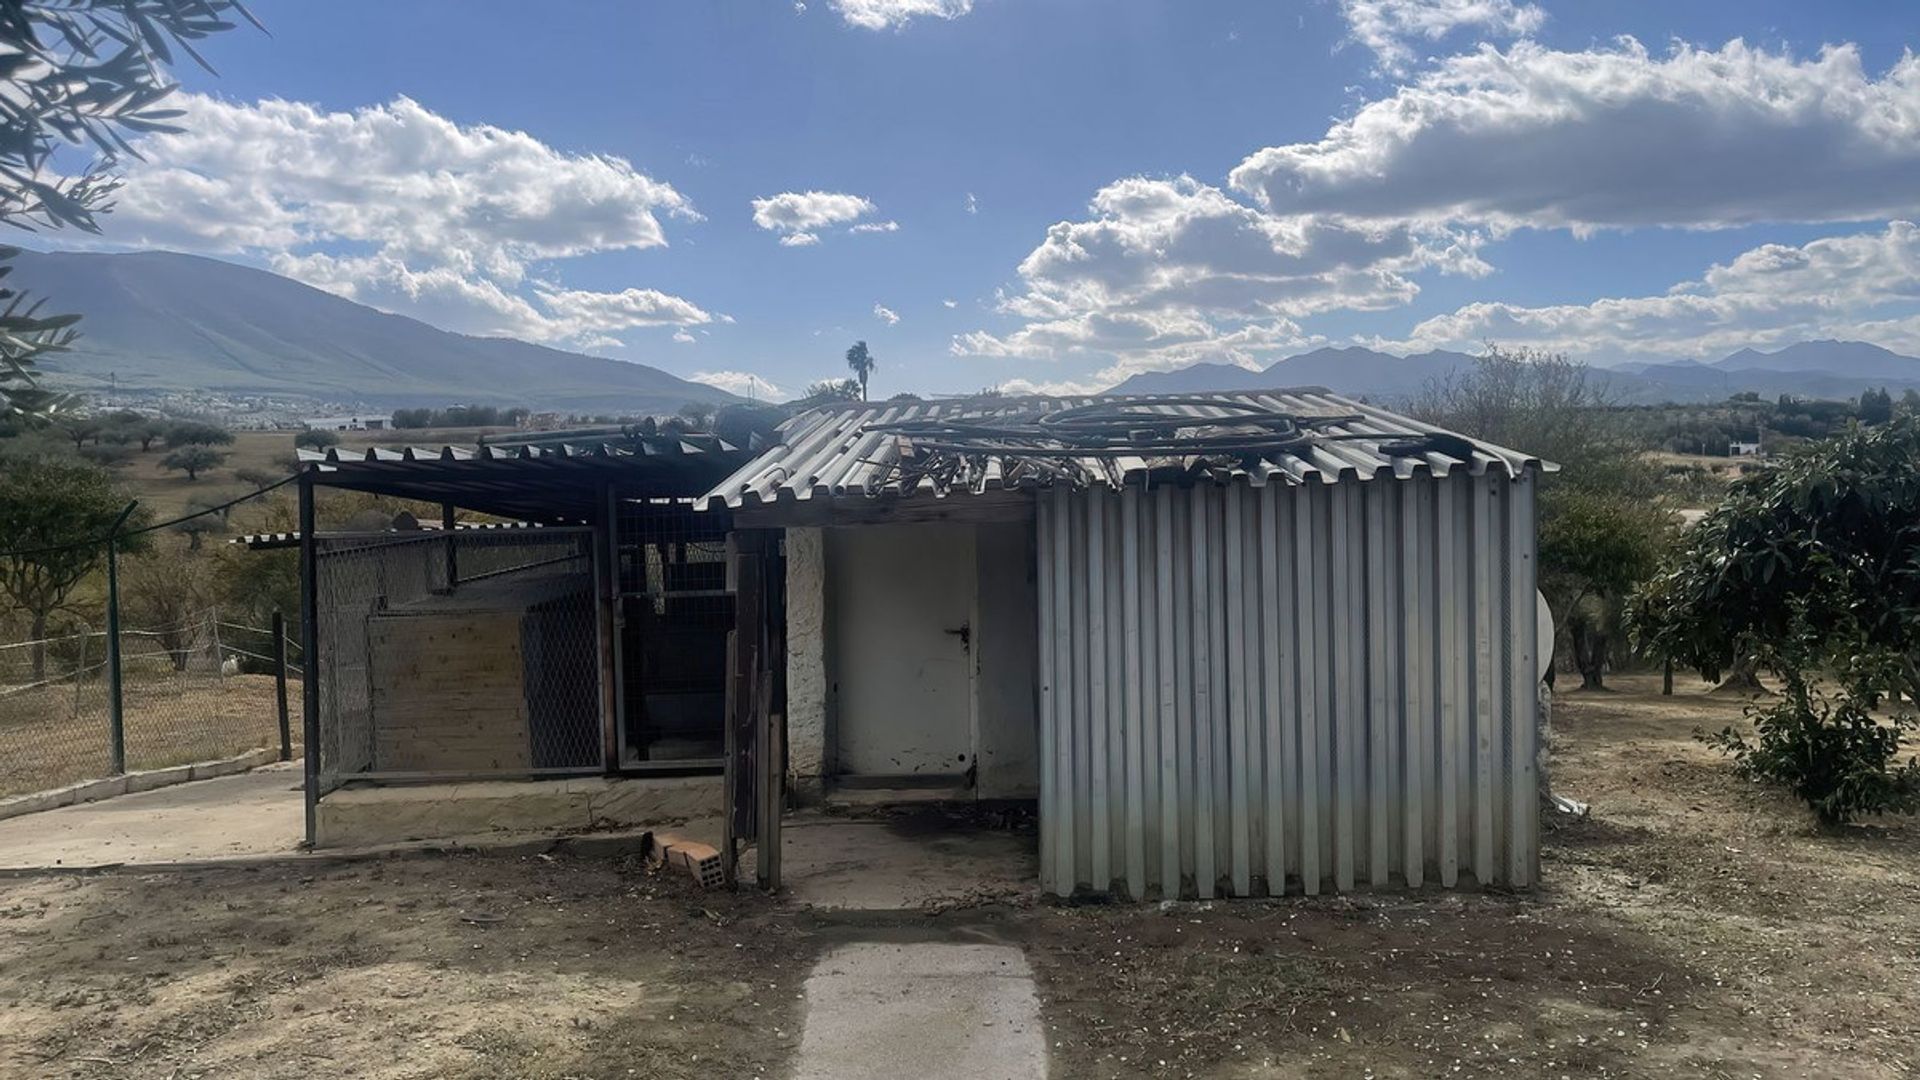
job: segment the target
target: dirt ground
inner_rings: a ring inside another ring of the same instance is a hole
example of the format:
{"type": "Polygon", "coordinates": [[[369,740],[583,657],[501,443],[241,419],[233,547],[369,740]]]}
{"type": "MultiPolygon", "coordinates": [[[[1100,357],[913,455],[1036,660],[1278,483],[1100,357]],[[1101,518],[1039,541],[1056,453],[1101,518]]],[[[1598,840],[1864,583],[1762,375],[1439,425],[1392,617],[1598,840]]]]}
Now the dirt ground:
{"type": "MultiPolygon", "coordinates": [[[[133,673],[123,689],[127,767],[133,771],[226,757],[258,747],[279,745],[279,730],[273,677],[266,675],[219,676],[213,673],[193,672],[176,676],[133,673]]],[[[39,791],[109,775],[108,713],[104,681],[92,680],[76,689],[71,683],[0,697],[0,796],[39,791]]],[[[292,706],[297,712],[300,688],[296,680],[288,689],[292,706]]]]}
{"type": "Polygon", "coordinates": [[[1042,901],[886,915],[822,912],[752,895],[698,894],[630,864],[533,857],[451,857],[303,868],[0,879],[0,1075],[71,1077],[645,1077],[781,1075],[799,1038],[798,985],[813,957],[842,940],[1009,941],[1023,946],[1038,976],[1055,1077],[1912,1077],[1920,1075],[1920,825],[1907,818],[1824,832],[1789,799],[1740,780],[1692,732],[1738,721],[1740,706],[1684,679],[1678,697],[1659,698],[1656,679],[1626,678],[1621,693],[1564,696],[1555,711],[1557,787],[1593,805],[1592,817],[1549,822],[1542,889],[1529,895],[1419,893],[1213,904],[1070,906],[1042,901]]]}
{"type": "Polygon", "coordinates": [[[1659,697],[1657,677],[1623,677],[1617,693],[1562,695],[1554,714],[1556,790],[1592,804],[1590,818],[1549,820],[1543,856],[1544,888],[1529,896],[1419,894],[1180,907],[1156,917],[1121,908],[1051,911],[1030,952],[1054,1028],[1056,1072],[1067,1077],[1149,1076],[1908,1077],[1920,1075],[1920,825],[1910,818],[1825,832],[1792,800],[1738,779],[1692,732],[1741,722],[1741,705],[1684,678],[1674,698],[1659,697]]]}
{"type": "Polygon", "coordinates": [[[561,858],[451,856],[317,867],[55,877],[0,881],[0,1075],[26,1077],[378,1077],[387,1078],[748,1077],[772,1074],[798,1035],[794,990],[810,948],[790,913],[751,895],[703,894],[633,863],[561,858]]]}

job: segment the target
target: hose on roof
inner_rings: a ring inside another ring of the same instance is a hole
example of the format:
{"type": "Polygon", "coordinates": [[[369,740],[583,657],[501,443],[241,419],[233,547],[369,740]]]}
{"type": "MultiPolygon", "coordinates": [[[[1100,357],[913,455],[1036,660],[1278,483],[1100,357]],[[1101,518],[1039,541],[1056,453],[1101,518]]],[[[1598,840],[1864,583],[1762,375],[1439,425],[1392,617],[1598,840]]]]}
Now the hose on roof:
{"type": "Polygon", "coordinates": [[[1117,458],[1143,458],[1161,470],[1202,473],[1252,466],[1263,458],[1310,452],[1316,445],[1341,441],[1367,441],[1387,456],[1412,456],[1435,452],[1463,458],[1471,453],[1471,444],[1457,436],[1409,430],[1335,431],[1367,419],[1359,414],[1301,414],[1218,397],[1164,397],[1150,401],[1109,401],[1032,412],[920,419],[870,424],[863,431],[895,436],[898,452],[892,479],[911,485],[930,480],[937,489],[976,485],[990,467],[999,467],[1003,483],[1029,477],[1047,482],[1060,479],[1084,485],[1098,475],[1118,487],[1117,458]]]}

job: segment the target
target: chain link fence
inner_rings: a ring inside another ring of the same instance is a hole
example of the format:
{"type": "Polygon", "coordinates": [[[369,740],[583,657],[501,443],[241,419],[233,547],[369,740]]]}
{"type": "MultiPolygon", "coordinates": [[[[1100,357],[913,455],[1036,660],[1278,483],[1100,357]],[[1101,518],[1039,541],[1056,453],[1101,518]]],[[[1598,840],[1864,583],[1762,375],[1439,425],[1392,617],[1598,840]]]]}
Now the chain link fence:
{"type": "Polygon", "coordinates": [[[320,792],[330,791],[349,781],[474,776],[514,777],[599,770],[605,761],[600,732],[599,649],[593,596],[592,531],[581,527],[545,529],[317,537],[315,569],[320,792]]]}
{"type": "MultiPolygon", "coordinates": [[[[283,745],[275,675],[277,661],[272,629],[223,621],[210,609],[170,625],[120,628],[122,711],[126,770],[135,771],[230,757],[249,750],[283,745]]],[[[0,796],[28,793],[111,776],[113,732],[107,632],[81,631],[49,638],[0,644],[0,796]]],[[[300,653],[297,641],[285,640],[291,705],[297,709],[300,653]]]]}

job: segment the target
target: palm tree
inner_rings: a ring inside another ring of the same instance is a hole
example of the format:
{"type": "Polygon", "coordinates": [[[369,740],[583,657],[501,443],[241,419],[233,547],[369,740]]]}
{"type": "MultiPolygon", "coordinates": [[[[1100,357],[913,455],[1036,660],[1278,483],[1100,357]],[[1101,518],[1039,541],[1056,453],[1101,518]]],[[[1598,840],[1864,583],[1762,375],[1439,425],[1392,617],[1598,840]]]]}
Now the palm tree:
{"type": "Polygon", "coordinates": [[[870,374],[878,364],[870,352],[867,344],[864,340],[860,340],[847,350],[846,359],[848,366],[854,373],[860,385],[861,401],[867,400],[867,386],[870,374]]]}

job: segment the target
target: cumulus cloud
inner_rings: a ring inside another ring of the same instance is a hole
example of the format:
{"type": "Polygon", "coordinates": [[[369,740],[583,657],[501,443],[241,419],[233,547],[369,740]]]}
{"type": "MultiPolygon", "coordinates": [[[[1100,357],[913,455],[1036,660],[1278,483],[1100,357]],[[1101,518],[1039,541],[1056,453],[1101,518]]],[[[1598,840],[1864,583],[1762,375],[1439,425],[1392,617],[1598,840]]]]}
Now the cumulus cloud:
{"type": "Polygon", "coordinates": [[[604,252],[656,248],[668,243],[661,219],[699,217],[683,194],[615,157],[563,154],[527,134],[484,125],[461,127],[407,98],[350,112],[328,112],[297,102],[230,103],[190,94],[179,97],[185,131],[143,138],[107,230],[110,242],[256,257],[309,284],[458,330],[600,346],[618,342],[607,335],[631,328],[704,322],[712,317],[691,302],[649,289],[597,294],[529,282],[529,264],[604,252]]]}
{"type": "Polygon", "coordinates": [[[943,306],[949,309],[957,308],[958,304],[956,300],[949,298],[942,301],[943,306]]]}
{"type": "Polygon", "coordinates": [[[1474,303],[1418,324],[1402,346],[1417,349],[1466,345],[1490,339],[1566,351],[1602,361],[1640,355],[1687,356],[1710,359],[1744,346],[1763,346],[1824,337],[1866,337],[1892,348],[1920,352],[1920,226],[1896,220],[1881,230],[1818,239],[1802,245],[1765,244],[1659,295],[1603,298],[1589,303],[1530,307],[1503,303],[1474,303]]]}
{"type": "Polygon", "coordinates": [[[1736,40],[1713,52],[1681,44],[1658,57],[1630,38],[1609,49],[1559,52],[1528,42],[1455,56],[1333,126],[1321,140],[1262,149],[1233,170],[1229,182],[1273,212],[1398,221],[1411,219],[1582,230],[1640,226],[1722,227],[1761,222],[1831,222],[1912,216],[1920,207],[1920,58],[1909,52],[1877,78],[1866,71],[1856,46],[1829,47],[1810,60],[1754,48],[1736,40]]]}
{"type": "Polygon", "coordinates": [[[894,221],[862,222],[858,219],[878,212],[875,204],[863,197],[846,193],[808,191],[782,193],[752,200],[753,220],[759,228],[778,234],[780,244],[787,246],[804,246],[818,244],[822,229],[847,224],[849,233],[896,232],[900,226],[894,221]]]}
{"type": "Polygon", "coordinates": [[[731,370],[696,372],[687,377],[692,381],[712,386],[740,396],[763,401],[778,402],[787,400],[792,396],[779,387],[754,373],[731,370]]]}
{"type": "Polygon", "coordinates": [[[1169,179],[1132,178],[1115,182],[1094,195],[1089,220],[1057,223],[1018,267],[1025,291],[1000,298],[999,311],[1022,318],[1025,324],[1007,334],[976,332],[955,337],[951,352],[961,355],[1049,360],[1081,355],[1107,358],[1107,378],[1204,361],[1256,366],[1274,351],[1310,343],[1296,319],[1331,310],[1379,310],[1404,304],[1419,291],[1410,274],[1428,267],[1478,275],[1488,268],[1476,255],[1477,237],[1403,225],[1358,225],[1309,216],[1275,216],[1188,177],[1169,179]]]}
{"type": "Polygon", "coordinates": [[[873,306],[873,314],[875,318],[890,326],[898,324],[900,320],[900,316],[892,310],[877,302],[873,306]]]}
{"type": "Polygon", "coordinates": [[[1511,38],[1532,33],[1545,22],[1545,12],[1535,5],[1515,3],[1511,0],[1341,0],[1341,14],[1349,25],[1349,38],[1372,51],[1382,72],[1402,73],[1416,58],[1410,41],[1422,39],[1434,43],[1459,29],[1473,29],[1488,35],[1511,38]]]}
{"type": "Polygon", "coordinates": [[[871,30],[884,30],[902,27],[914,18],[929,17],[950,20],[964,16],[972,10],[973,0],[831,0],[832,6],[849,25],[871,30]]]}

